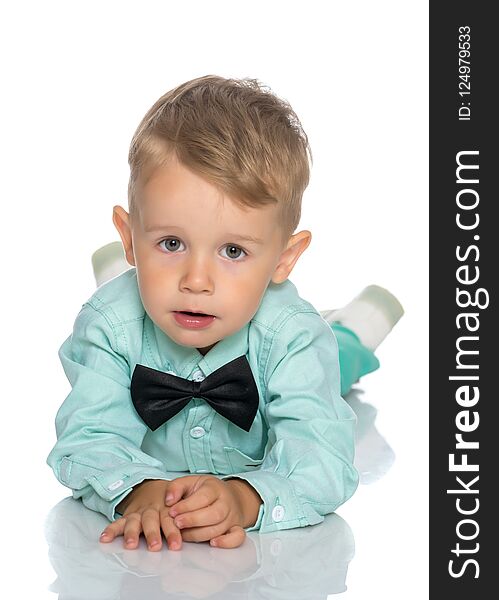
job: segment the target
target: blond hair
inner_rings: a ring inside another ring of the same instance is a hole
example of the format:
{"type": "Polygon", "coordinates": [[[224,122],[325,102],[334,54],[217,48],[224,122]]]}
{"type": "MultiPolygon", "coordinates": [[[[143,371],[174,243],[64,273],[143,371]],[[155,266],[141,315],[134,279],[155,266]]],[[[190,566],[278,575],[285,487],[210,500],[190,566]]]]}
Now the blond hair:
{"type": "Polygon", "coordinates": [[[146,183],[155,169],[167,163],[172,154],[186,167],[216,186],[242,207],[258,207],[278,202],[279,222],[286,242],[300,222],[302,195],[309,181],[312,156],[307,137],[297,116],[287,101],[279,98],[256,79],[228,79],[208,74],[182,84],[160,97],[144,116],[132,139],[129,153],[130,177],[128,189],[129,210],[132,217],[137,213],[137,182],[146,183]]]}

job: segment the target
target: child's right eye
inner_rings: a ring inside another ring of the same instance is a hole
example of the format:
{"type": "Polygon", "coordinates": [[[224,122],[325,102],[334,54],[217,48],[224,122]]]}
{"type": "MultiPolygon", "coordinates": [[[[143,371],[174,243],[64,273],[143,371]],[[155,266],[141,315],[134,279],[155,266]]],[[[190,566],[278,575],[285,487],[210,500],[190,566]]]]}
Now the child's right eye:
{"type": "Polygon", "coordinates": [[[172,252],[174,253],[179,247],[181,243],[177,238],[168,238],[159,242],[159,245],[163,248],[167,250],[168,252],[172,252]],[[162,244],[165,244],[164,248],[162,244]]]}

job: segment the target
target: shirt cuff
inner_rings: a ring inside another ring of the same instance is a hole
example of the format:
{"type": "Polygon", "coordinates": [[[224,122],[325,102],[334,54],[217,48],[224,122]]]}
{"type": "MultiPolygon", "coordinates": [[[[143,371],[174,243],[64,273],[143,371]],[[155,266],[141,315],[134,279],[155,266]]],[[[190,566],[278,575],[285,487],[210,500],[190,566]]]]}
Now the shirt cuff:
{"type": "Polygon", "coordinates": [[[81,498],[88,507],[105,515],[110,521],[114,521],[123,515],[116,511],[116,507],[132,490],[137,485],[147,479],[169,481],[186,474],[183,472],[169,472],[146,465],[131,464],[120,469],[113,469],[96,476],[89,477],[89,482],[95,493],[91,498],[81,498]]]}
{"type": "Polygon", "coordinates": [[[264,504],[263,502],[260,506],[258,514],[256,521],[254,525],[246,528],[245,529],[246,532],[255,531],[260,529],[264,513],[264,504]]]}

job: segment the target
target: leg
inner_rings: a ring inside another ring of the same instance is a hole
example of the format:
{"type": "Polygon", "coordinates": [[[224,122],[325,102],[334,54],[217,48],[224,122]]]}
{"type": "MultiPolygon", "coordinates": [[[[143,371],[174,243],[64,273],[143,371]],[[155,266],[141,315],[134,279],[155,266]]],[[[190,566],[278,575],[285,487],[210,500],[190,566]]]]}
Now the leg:
{"type": "Polygon", "coordinates": [[[353,384],[357,382],[361,377],[375,370],[379,367],[379,361],[371,350],[362,345],[357,335],[351,330],[345,327],[340,322],[335,322],[330,325],[334,333],[337,340],[338,346],[340,370],[341,394],[343,396],[347,394],[353,384]]]}
{"type": "Polygon", "coordinates": [[[388,334],[404,313],[402,306],[395,296],[380,286],[372,285],[365,288],[362,292],[342,309],[321,311],[321,315],[331,327],[338,341],[341,379],[341,394],[346,394],[354,383],[362,376],[379,368],[379,362],[373,352],[388,334]]]}

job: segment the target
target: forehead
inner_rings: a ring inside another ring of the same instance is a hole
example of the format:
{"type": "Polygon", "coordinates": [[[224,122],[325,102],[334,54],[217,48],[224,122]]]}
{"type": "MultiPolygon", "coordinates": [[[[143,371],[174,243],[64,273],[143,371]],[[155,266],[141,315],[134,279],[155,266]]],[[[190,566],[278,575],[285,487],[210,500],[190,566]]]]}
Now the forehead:
{"type": "Polygon", "coordinates": [[[249,235],[257,235],[265,237],[273,235],[278,224],[278,213],[276,204],[259,207],[250,207],[241,205],[217,187],[184,166],[176,160],[172,160],[170,163],[154,170],[148,180],[137,185],[137,194],[141,225],[145,231],[165,227],[193,229],[200,228],[220,232],[225,228],[232,232],[244,230],[249,235]]]}

